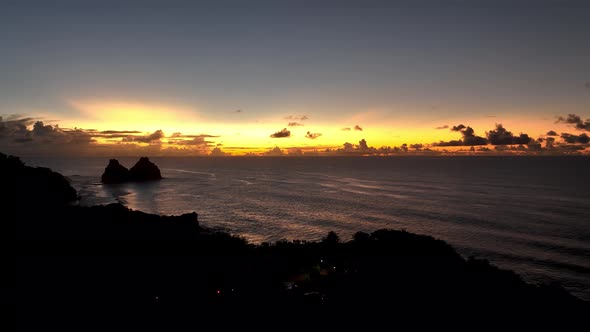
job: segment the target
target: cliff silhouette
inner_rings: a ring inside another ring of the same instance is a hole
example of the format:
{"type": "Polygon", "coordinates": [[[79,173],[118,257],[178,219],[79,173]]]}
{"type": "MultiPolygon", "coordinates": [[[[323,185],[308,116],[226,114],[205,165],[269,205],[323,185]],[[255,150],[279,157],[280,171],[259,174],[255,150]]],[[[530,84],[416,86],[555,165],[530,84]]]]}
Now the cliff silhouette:
{"type": "Polygon", "coordinates": [[[18,158],[0,154],[3,202],[11,202],[3,208],[4,217],[15,229],[13,249],[16,262],[15,277],[10,287],[16,295],[12,301],[20,322],[33,316],[40,322],[81,321],[83,325],[96,320],[123,319],[161,322],[170,319],[188,324],[207,319],[222,323],[239,323],[224,317],[244,317],[258,321],[295,320],[299,323],[321,322],[346,327],[348,323],[378,322],[391,324],[392,315],[398,318],[416,316],[468,317],[498,321],[512,319],[530,324],[581,322],[589,310],[588,303],[577,299],[558,285],[535,285],[526,283],[515,272],[497,268],[485,260],[473,258],[465,259],[444,241],[399,230],[380,230],[370,233],[357,232],[351,241],[341,241],[336,233],[330,232],[322,241],[283,241],[253,245],[239,237],[201,227],[196,212],[179,216],[160,216],[131,210],[119,204],[85,207],[75,206],[76,193],[64,177],[45,168],[26,167],[18,158]]]}
{"type": "Polygon", "coordinates": [[[71,186],[66,178],[60,174],[52,171],[48,168],[38,167],[28,167],[18,158],[0,153],[0,168],[1,200],[8,208],[19,206],[23,206],[29,209],[47,207],[55,207],[64,205],[77,199],[77,193],[71,186]]]}

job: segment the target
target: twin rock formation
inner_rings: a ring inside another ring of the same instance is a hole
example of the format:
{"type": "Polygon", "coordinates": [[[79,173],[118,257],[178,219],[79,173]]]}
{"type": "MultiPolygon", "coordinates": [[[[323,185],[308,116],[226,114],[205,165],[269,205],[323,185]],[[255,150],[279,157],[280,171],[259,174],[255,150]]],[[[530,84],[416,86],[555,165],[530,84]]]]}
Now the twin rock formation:
{"type": "Polygon", "coordinates": [[[145,181],[160,180],[162,177],[159,168],[146,157],[141,157],[137,163],[130,169],[128,169],[120,164],[117,159],[110,159],[109,163],[101,177],[102,183],[110,184],[134,181],[145,181]]]}

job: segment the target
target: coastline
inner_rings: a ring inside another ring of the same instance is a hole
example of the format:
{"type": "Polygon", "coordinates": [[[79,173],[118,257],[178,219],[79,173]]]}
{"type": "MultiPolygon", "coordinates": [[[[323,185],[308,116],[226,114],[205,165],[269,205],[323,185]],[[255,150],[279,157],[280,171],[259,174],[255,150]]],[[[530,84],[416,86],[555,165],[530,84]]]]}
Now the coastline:
{"type": "Polygon", "coordinates": [[[58,299],[59,306],[69,308],[75,302],[98,307],[118,301],[136,306],[142,310],[157,310],[165,302],[169,308],[194,308],[217,311],[253,304],[271,309],[278,303],[288,307],[304,306],[338,311],[353,307],[361,311],[386,301],[391,309],[414,307],[433,312],[451,305],[465,311],[475,305],[508,313],[512,310],[552,311],[576,319],[578,313],[588,310],[588,303],[577,299],[557,285],[529,285],[513,272],[496,268],[484,260],[462,258],[449,244],[431,237],[393,230],[381,230],[370,233],[357,233],[352,241],[343,242],[332,232],[319,242],[297,241],[282,241],[270,244],[253,245],[238,237],[204,228],[199,225],[196,213],[174,217],[153,215],[130,210],[118,204],[90,207],[70,206],[72,189],[60,174],[19,165],[13,159],[10,167],[2,157],[2,173],[9,186],[3,187],[8,207],[15,217],[9,219],[16,229],[17,287],[24,298],[19,299],[19,310],[31,303],[48,306],[46,298],[58,299]],[[54,275],[45,280],[39,280],[41,271],[51,264],[54,275]],[[18,175],[38,173],[42,174],[33,181],[18,175]],[[85,269],[79,281],[67,276],[85,269]],[[36,186],[36,195],[31,196],[31,186],[36,186]],[[115,272],[120,278],[104,277],[115,272]]]}

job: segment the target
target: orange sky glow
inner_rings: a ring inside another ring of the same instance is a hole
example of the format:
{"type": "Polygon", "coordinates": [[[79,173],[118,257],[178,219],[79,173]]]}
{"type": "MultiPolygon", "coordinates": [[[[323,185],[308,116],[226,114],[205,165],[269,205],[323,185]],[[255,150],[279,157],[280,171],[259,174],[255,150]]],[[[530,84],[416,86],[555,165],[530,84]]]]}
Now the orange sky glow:
{"type": "MultiPolygon", "coordinates": [[[[25,124],[35,138],[42,132],[34,129],[36,121],[44,121],[45,131],[55,131],[52,137],[60,137],[62,145],[80,141],[80,136],[86,140],[86,144],[70,144],[67,152],[84,155],[138,155],[142,154],[186,156],[211,155],[215,156],[272,155],[388,155],[411,154],[437,155],[458,154],[549,154],[551,146],[546,144],[548,130],[555,130],[557,135],[567,132],[575,132],[571,123],[548,117],[532,120],[528,117],[504,115],[476,116],[471,119],[447,118],[424,119],[408,117],[388,118],[385,111],[376,108],[357,112],[337,120],[322,118],[322,112],[295,113],[291,110],[253,118],[248,115],[248,110],[232,110],[227,112],[225,121],[210,117],[201,109],[194,106],[119,100],[92,100],[77,99],[68,101],[68,105],[75,111],[69,116],[48,113],[37,119],[31,119],[25,124]],[[526,132],[532,140],[531,144],[478,144],[473,147],[467,144],[436,146],[440,142],[448,142],[461,139],[461,132],[450,129],[460,124],[473,128],[474,135],[484,137],[499,124],[516,136],[526,132]]],[[[575,149],[567,149],[567,153],[589,153],[588,144],[577,144],[575,149]]],[[[557,145],[561,144],[559,136],[553,138],[557,145]]],[[[5,117],[7,125],[12,117],[5,117]]]]}

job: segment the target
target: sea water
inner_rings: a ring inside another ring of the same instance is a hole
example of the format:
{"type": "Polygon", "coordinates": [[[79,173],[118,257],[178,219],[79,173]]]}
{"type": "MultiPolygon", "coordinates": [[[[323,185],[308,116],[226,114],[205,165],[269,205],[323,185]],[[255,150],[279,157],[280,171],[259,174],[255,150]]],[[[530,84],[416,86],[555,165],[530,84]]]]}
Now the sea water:
{"type": "MultiPolygon", "coordinates": [[[[173,215],[196,211],[202,226],[223,229],[256,243],[286,239],[318,240],[333,230],[345,241],[358,231],[370,232],[381,228],[400,229],[436,237],[452,244],[462,255],[488,259],[497,266],[514,270],[530,282],[558,282],[580,298],[590,300],[590,157],[521,157],[250,157],[212,158],[206,157],[192,157],[150,158],[160,167],[164,180],[153,182],[104,185],[99,182],[108,160],[104,158],[64,158],[24,159],[30,165],[47,166],[67,176],[81,196],[80,204],[89,205],[119,202],[132,209],[158,214],[173,215]]],[[[123,165],[131,167],[138,158],[118,158],[123,165]]]]}

